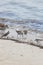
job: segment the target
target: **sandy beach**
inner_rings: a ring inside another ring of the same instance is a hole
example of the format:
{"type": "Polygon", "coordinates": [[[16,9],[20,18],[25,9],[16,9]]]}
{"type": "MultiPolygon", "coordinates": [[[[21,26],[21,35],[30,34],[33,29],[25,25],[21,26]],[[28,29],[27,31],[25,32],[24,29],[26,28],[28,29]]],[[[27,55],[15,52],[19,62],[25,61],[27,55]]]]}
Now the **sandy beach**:
{"type": "Polygon", "coordinates": [[[34,46],[21,43],[18,43],[14,41],[8,40],[1,40],[0,38],[0,65],[43,65],[43,49],[41,49],[38,47],[34,46]]]}
{"type": "Polygon", "coordinates": [[[0,65],[43,65],[43,0],[0,0],[0,65]]]}

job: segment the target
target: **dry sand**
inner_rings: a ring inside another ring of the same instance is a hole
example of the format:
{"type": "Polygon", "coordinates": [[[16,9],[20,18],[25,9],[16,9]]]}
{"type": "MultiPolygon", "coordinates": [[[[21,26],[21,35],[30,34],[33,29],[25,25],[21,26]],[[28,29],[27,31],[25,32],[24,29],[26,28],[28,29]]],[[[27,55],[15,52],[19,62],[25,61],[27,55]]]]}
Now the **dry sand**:
{"type": "Polygon", "coordinates": [[[18,43],[14,41],[6,40],[0,40],[0,65],[43,65],[43,49],[41,49],[38,47],[25,44],[21,43],[18,43]]]}

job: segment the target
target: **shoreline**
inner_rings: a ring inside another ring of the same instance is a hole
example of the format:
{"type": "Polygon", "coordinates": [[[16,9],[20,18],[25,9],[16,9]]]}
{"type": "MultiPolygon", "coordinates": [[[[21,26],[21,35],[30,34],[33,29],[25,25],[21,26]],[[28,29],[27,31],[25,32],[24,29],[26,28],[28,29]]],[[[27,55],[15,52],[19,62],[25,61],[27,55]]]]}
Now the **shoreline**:
{"type": "Polygon", "coordinates": [[[43,46],[37,43],[37,45],[35,42],[29,41],[27,42],[16,39],[14,39],[8,38],[10,39],[6,38],[0,38],[0,40],[6,40],[10,41],[8,40],[13,41],[21,44],[25,44],[35,46],[40,48],[43,49],[43,46]]]}

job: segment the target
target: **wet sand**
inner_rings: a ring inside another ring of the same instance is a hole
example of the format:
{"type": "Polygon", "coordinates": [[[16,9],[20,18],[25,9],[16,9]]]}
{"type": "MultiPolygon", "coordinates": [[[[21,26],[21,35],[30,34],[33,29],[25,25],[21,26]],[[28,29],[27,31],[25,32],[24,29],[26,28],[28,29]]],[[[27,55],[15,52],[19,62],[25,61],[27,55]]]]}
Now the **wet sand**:
{"type": "Polygon", "coordinates": [[[17,43],[17,42],[9,40],[0,40],[0,65],[43,65],[43,49],[41,49],[38,47],[30,45],[17,43]]]}

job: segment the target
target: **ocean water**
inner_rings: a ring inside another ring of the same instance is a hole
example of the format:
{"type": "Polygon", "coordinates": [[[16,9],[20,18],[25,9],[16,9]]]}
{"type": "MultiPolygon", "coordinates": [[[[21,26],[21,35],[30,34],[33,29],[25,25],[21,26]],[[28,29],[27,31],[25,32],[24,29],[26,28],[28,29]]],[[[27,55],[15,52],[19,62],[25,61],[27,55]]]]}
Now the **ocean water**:
{"type": "Polygon", "coordinates": [[[34,20],[33,19],[41,21],[39,22],[42,23],[42,24],[34,23],[28,23],[30,24],[26,23],[26,25],[31,27],[32,28],[33,28],[43,31],[43,25],[42,21],[43,23],[43,0],[0,0],[0,18],[7,18],[17,20],[21,20],[30,19],[34,20]]]}

